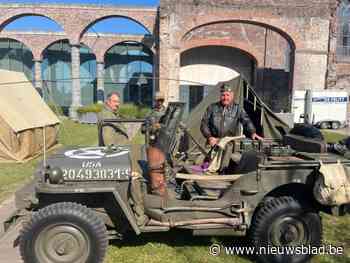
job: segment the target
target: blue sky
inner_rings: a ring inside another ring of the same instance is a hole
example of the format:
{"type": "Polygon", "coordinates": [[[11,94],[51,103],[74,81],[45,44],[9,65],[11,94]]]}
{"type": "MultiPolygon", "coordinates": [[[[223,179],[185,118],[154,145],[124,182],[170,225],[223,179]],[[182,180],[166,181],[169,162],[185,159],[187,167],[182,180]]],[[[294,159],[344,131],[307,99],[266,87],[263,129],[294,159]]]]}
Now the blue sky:
{"type": "MultiPolygon", "coordinates": [[[[37,0],[33,1],[27,0],[0,0],[0,3],[15,3],[38,4],[42,3],[53,4],[75,4],[73,3],[82,4],[107,5],[137,6],[159,6],[159,0],[60,0],[37,0]]],[[[88,32],[108,33],[131,34],[143,34],[147,33],[143,27],[130,20],[122,18],[109,18],[101,21],[95,24],[88,32]]],[[[49,31],[58,32],[62,30],[58,24],[46,18],[29,16],[17,19],[5,27],[5,30],[30,31],[49,31]]]]}

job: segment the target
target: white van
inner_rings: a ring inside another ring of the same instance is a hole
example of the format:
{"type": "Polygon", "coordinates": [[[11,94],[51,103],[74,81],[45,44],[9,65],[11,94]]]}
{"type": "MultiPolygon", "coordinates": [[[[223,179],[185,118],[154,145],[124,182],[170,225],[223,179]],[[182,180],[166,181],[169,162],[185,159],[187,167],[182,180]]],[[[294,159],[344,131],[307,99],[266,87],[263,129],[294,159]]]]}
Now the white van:
{"type": "MultiPolygon", "coordinates": [[[[319,128],[324,129],[337,129],[346,126],[347,122],[347,111],[349,98],[347,92],[343,91],[312,91],[311,115],[310,117],[312,124],[319,128]]],[[[305,96],[306,94],[306,90],[296,90],[294,93],[292,105],[292,110],[294,114],[294,122],[299,123],[304,122],[305,104],[306,100],[305,96]]]]}

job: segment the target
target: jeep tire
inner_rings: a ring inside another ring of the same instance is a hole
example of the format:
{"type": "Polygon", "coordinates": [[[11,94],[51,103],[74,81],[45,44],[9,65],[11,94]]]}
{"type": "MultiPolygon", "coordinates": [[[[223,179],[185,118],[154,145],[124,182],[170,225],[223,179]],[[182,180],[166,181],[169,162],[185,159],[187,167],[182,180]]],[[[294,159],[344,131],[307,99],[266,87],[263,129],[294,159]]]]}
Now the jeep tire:
{"type": "Polygon", "coordinates": [[[63,202],[50,205],[34,213],[30,221],[25,224],[20,234],[20,251],[22,259],[26,263],[102,263],[105,255],[108,244],[107,231],[104,222],[99,218],[95,212],[86,207],[76,203],[63,202]]]}
{"type": "Polygon", "coordinates": [[[321,122],[320,125],[320,129],[328,129],[329,127],[328,123],[326,122],[321,122]]]}
{"type": "Polygon", "coordinates": [[[334,129],[339,129],[341,125],[339,122],[335,121],[331,123],[331,128],[334,129]]]}
{"type": "Polygon", "coordinates": [[[310,245],[312,247],[317,247],[321,245],[322,235],[322,226],[319,214],[305,206],[291,197],[284,196],[272,199],[267,202],[255,213],[249,233],[252,242],[256,252],[258,252],[257,257],[258,262],[269,263],[303,263],[308,261],[313,255],[300,253],[296,250],[295,255],[287,255],[290,251],[287,252],[287,248],[306,247],[310,245]],[[272,252],[271,247],[279,249],[277,253],[272,252]],[[279,253],[281,251],[285,251],[284,255],[279,253]],[[264,253],[265,251],[269,252],[269,248],[271,253],[264,253]]]}

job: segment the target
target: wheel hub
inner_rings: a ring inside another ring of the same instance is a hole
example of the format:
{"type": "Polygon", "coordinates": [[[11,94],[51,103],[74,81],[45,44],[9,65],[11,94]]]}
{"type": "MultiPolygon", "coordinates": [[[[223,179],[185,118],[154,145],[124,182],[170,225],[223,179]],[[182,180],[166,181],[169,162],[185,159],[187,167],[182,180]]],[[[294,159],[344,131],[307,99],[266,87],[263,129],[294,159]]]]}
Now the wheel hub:
{"type": "Polygon", "coordinates": [[[292,242],[298,239],[298,231],[295,226],[291,225],[288,225],[286,230],[281,232],[281,240],[282,242],[287,244],[292,242]]]}
{"type": "Polygon", "coordinates": [[[291,217],[285,217],[277,220],[272,226],[270,234],[271,238],[273,244],[277,246],[293,246],[298,245],[305,244],[307,240],[306,228],[304,224],[301,220],[291,217]]]}
{"type": "Polygon", "coordinates": [[[57,225],[55,226],[47,227],[40,232],[36,241],[35,246],[36,253],[40,262],[65,263],[79,263],[86,262],[89,254],[90,248],[88,240],[86,233],[79,228],[75,226],[71,225],[57,225]]]}
{"type": "Polygon", "coordinates": [[[57,240],[57,242],[54,242],[54,250],[58,255],[62,256],[70,254],[74,248],[75,247],[79,247],[79,243],[77,243],[76,239],[72,235],[64,233],[53,238],[57,240]]]}

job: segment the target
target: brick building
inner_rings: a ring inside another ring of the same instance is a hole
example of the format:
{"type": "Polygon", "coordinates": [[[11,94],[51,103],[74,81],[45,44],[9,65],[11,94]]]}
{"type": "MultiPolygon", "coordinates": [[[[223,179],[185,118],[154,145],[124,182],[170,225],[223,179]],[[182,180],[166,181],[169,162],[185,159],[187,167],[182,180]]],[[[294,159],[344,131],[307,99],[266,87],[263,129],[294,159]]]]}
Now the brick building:
{"type": "MultiPolygon", "coordinates": [[[[27,15],[38,15],[48,17],[62,26],[63,32],[59,34],[10,32],[5,30],[0,31],[0,40],[20,41],[27,49],[27,60],[34,63],[26,68],[33,71],[33,80],[39,90],[43,85],[43,62],[47,48],[60,41],[65,41],[71,67],[70,76],[72,77],[69,103],[73,116],[75,108],[85,103],[82,97],[82,63],[82,47],[86,47],[95,59],[94,73],[95,81],[94,91],[87,90],[95,100],[103,100],[103,94],[108,91],[106,79],[121,72],[118,66],[111,67],[107,65],[118,59],[117,55],[107,63],[106,53],[121,43],[141,50],[136,58],[152,66],[145,72],[134,72],[133,83],[127,83],[130,101],[134,96],[134,90],[138,90],[139,98],[146,97],[157,89],[163,90],[169,100],[183,100],[189,102],[189,108],[193,107],[205,94],[206,90],[220,81],[227,80],[239,74],[244,75],[254,86],[256,90],[275,111],[290,111],[293,91],[300,89],[322,90],[327,89],[341,89],[350,90],[350,77],[348,69],[350,65],[350,13],[348,1],[326,0],[272,0],[160,0],[160,8],[152,8],[109,6],[89,6],[75,5],[67,7],[56,5],[0,5],[0,30],[15,19],[27,15]],[[96,22],[109,17],[126,17],[142,25],[149,32],[142,36],[106,35],[96,36],[86,33],[88,28],[96,22]],[[148,81],[153,75],[157,81],[148,81]]],[[[120,89],[126,89],[124,84],[120,89]]]]}

